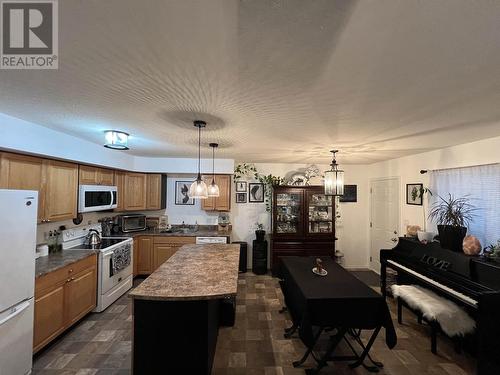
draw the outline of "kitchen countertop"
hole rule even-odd
[[[231,237],[231,231],[219,231],[216,229],[204,228],[200,228],[199,230],[191,232],[186,233],[178,232],[160,232],[154,229],[148,229],[141,231],[125,233],[117,234],[112,234],[111,237],[126,237],[145,236],[143,235],[152,236],[161,236],[184,237]]]
[[[37,278],[46,274],[57,270],[94,254],[98,254],[98,250],[62,250],[62,251],[38,258],[35,263],[35,277]]]
[[[130,292],[129,296],[136,299],[170,301],[219,299],[224,297],[236,295],[237,291],[239,256],[239,245],[216,244],[198,245],[183,245],[170,259],[164,263],[137,287]]]

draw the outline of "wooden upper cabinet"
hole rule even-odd
[[[109,169],[94,167],[90,166],[80,165],[79,168],[79,185],[113,185],[114,181],[114,171]]]
[[[124,209],[125,193],[125,172],[121,171],[115,171],[114,174],[114,183],[117,188],[117,206],[114,211],[123,211]]]
[[[42,220],[44,215],[43,208],[43,159],[39,158],[15,154],[9,153],[0,153],[0,188],[4,189],[25,190],[33,190],[38,191],[38,221]]]
[[[135,210],[146,210],[146,195],[147,179],[147,175],[143,173],[126,173],[124,177],[124,210],[132,211]]]
[[[161,174],[148,174],[147,177],[146,202],[146,209],[151,210],[157,210],[161,209],[162,198],[161,193],[162,195],[162,178]]]
[[[219,188],[219,197],[215,199],[215,211],[230,211],[231,205],[231,175],[216,175],[216,182]]]
[[[43,164],[45,180],[44,215],[43,216],[45,220],[52,221],[71,219],[77,216],[77,200],[78,178],[78,165],[70,163],[62,162],[51,160],[45,160]]]
[[[99,180],[101,185],[105,185],[110,186],[114,185],[114,171],[110,169],[107,169],[99,168]]]
[[[215,175],[215,181],[219,188],[219,197],[215,198],[208,198],[202,200],[202,209],[208,211],[230,211],[231,201],[231,175]],[[202,177],[207,185],[211,184],[212,180],[212,175],[206,175]]]

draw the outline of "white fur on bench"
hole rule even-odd
[[[405,301],[411,308],[420,311],[426,320],[435,320],[440,324],[441,328],[449,337],[460,336],[473,332],[475,328],[475,321],[462,309],[456,304],[438,295],[431,291],[417,285],[392,285],[393,296],[398,297]]]

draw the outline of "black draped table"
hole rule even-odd
[[[325,276],[318,276],[312,272],[316,257],[283,257],[280,273],[280,283],[285,299],[285,303],[292,317],[293,326],[285,331],[286,338],[298,328],[299,336],[308,349],[301,360],[294,362],[294,366],[300,366],[311,353],[319,365],[314,369],[307,370],[307,373],[317,373],[324,366],[328,360],[356,360],[349,366],[356,367],[362,364],[371,371],[377,371],[383,363],[373,361],[369,355],[369,351],[381,328],[385,327],[386,343],[389,348],[396,346],[397,338],[388,307],[384,298],[378,293],[328,257],[321,258],[323,262],[323,266],[329,273]],[[326,353],[320,358],[314,356],[313,349],[321,334],[325,331],[335,331],[336,335],[332,336]],[[354,356],[333,356],[336,346],[344,339],[353,352]],[[360,338],[360,330],[374,330],[366,346]],[[357,343],[362,349],[361,355],[357,353],[351,341]],[[375,366],[365,366],[364,361],[367,356]]]

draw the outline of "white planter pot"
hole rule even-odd
[[[431,232],[417,231],[417,236],[419,241],[423,242],[424,241],[431,242],[433,239],[435,235],[434,232]]]

